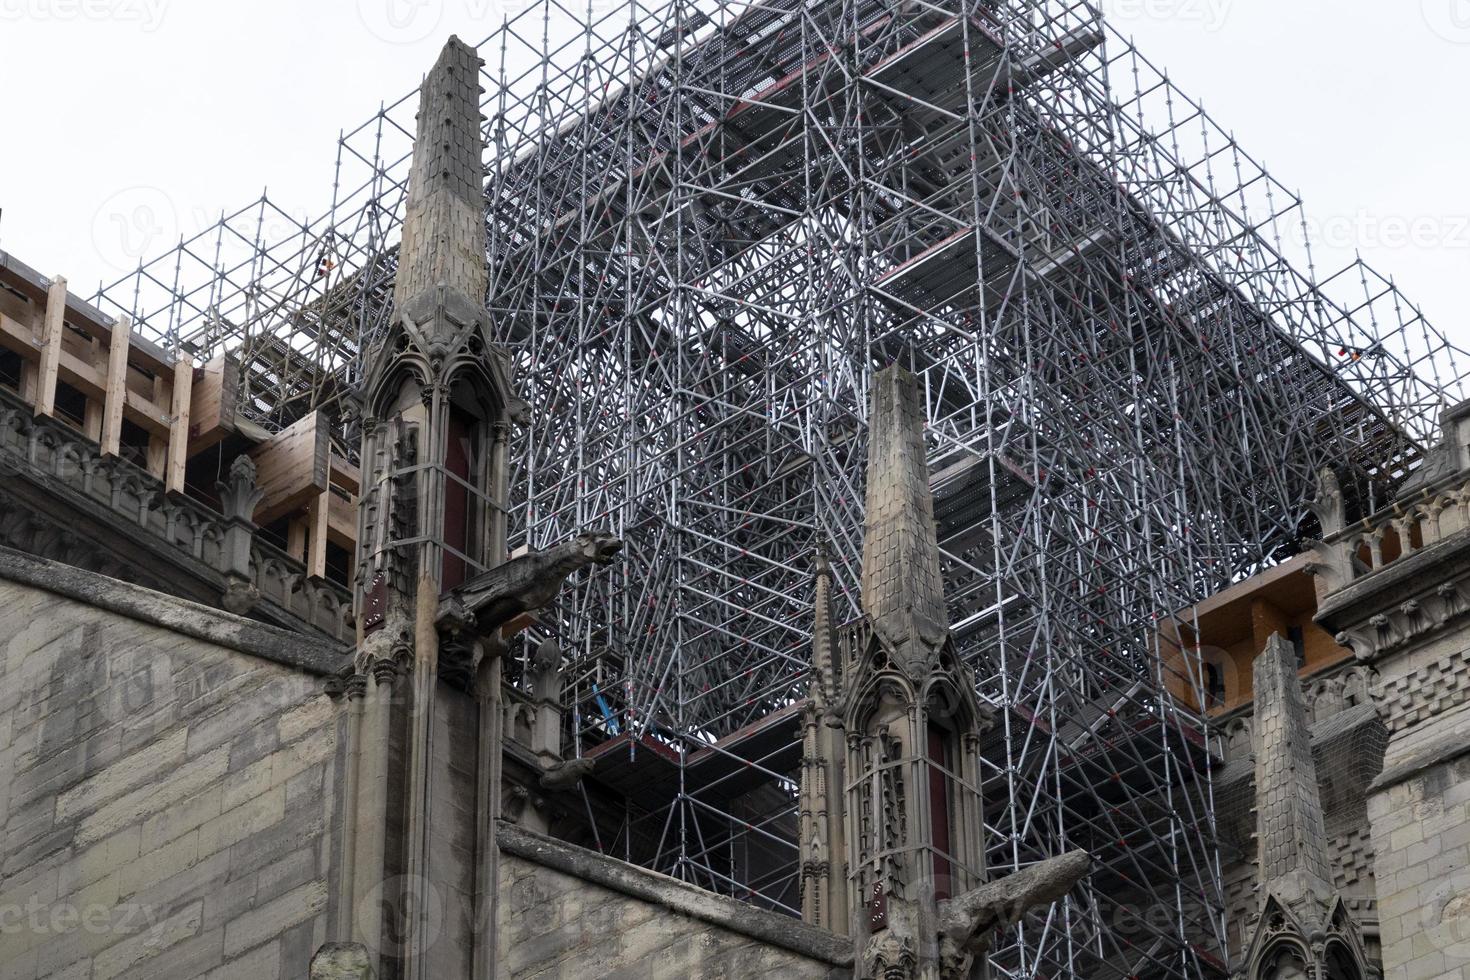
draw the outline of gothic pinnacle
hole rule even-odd
[[[482,62],[474,48],[451,36],[422,85],[394,299],[400,311],[414,298],[440,285],[461,293],[477,308],[482,304],[488,277],[482,182],[484,143],[481,128],[479,72]]]
[[[947,634],[947,616],[923,436],[924,412],[915,375],[893,364],[873,376],[861,591],[862,607],[880,636],[893,648],[902,664],[913,673],[923,672]]]

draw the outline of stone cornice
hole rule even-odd
[[[1408,759],[1383,770],[1368,787],[1368,793],[1379,793],[1417,776],[1433,766],[1449,763],[1470,754],[1470,742],[1463,731],[1453,731],[1443,736]]]
[[[850,967],[854,961],[852,941],[784,915],[762,909],[580,847],[539,835],[502,820],[496,823],[496,839],[501,850],[534,863],[690,917],[833,966]]]
[[[318,639],[47,559],[0,547],[0,579],[23,584],[203,641],[243,652],[315,675],[326,676],[339,671],[351,658],[347,647],[324,639]]]
[[[1329,595],[1320,607],[1315,620],[1336,637],[1339,643],[1351,647],[1359,660],[1371,661],[1387,651],[1402,647],[1436,632],[1470,612],[1470,527],[1403,557]]]

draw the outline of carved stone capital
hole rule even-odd
[[[917,954],[912,937],[898,935],[891,929],[887,929],[869,938],[864,948],[862,959],[863,976],[878,978],[882,980],[909,980],[917,975]]]
[[[342,683],[344,693],[349,701],[360,701],[366,696],[368,679],[366,675],[359,673],[353,673],[345,678]]]
[[[376,684],[380,686],[386,685],[391,686],[401,674],[405,672],[404,668],[400,661],[401,657],[392,657],[390,658],[377,659],[368,667],[371,675]]]

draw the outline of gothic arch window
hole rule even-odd
[[[448,592],[482,570],[487,565],[488,525],[493,501],[491,497],[491,421],[497,412],[493,401],[482,393],[482,386],[471,379],[463,379],[451,389],[447,407],[444,464],[443,554],[441,572],[441,590]]]
[[[926,692],[925,770],[927,778],[930,841],[933,847],[933,870],[937,897],[942,900],[955,895],[954,883],[958,870],[955,855],[958,788],[955,780],[960,768],[958,732],[972,729],[974,722],[964,706],[964,701],[949,683],[942,681],[931,685]]]
[[[936,898],[940,900],[952,897],[954,871],[952,861],[953,850],[952,833],[954,789],[951,774],[955,769],[954,734],[939,721],[932,718],[928,721],[926,750],[930,830],[933,849],[933,866]]]
[[[1355,963],[1354,956],[1339,943],[1333,942],[1327,947],[1326,960],[1327,971],[1325,975],[1328,980],[1362,980],[1362,975]]]

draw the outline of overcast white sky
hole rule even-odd
[[[498,24],[509,0],[253,0],[0,0],[0,87],[5,104],[0,148],[0,246],[48,274],[61,272],[83,296],[135,265],[144,232],[117,227],[118,203],[157,206],[149,256],[269,190],[274,201],[292,213],[316,216],[329,204],[336,135],[417,85],[448,33],[478,43]],[[1470,279],[1470,130],[1463,102],[1470,89],[1470,0],[1104,0],[1113,20],[1287,186],[1300,189],[1316,229],[1318,274],[1344,266],[1357,248],[1422,306],[1427,316],[1464,346],[1470,346],[1464,294]]]

